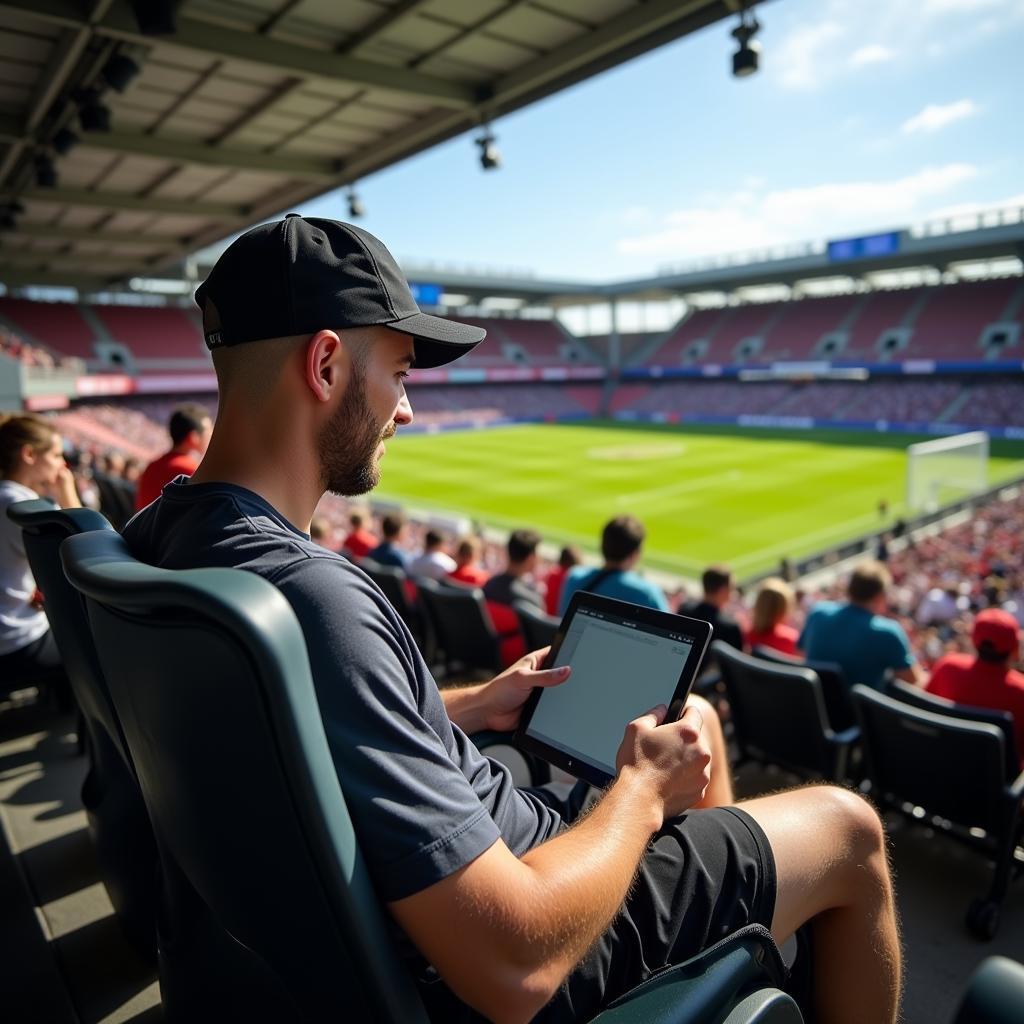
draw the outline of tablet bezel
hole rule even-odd
[[[671,696],[666,700],[668,711],[665,721],[672,721],[678,718],[695,681],[712,636],[712,625],[706,621],[678,615],[584,591],[576,591],[558,628],[545,664],[545,668],[553,664],[574,617],[581,608],[616,616],[681,635],[692,644]],[[537,755],[575,777],[600,787],[605,786],[615,777],[590,763],[527,733],[529,725],[546,688],[535,687],[525,703],[514,739],[515,744],[523,750]],[[628,723],[622,722],[623,734]]]

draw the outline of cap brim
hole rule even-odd
[[[447,364],[468,353],[486,337],[486,329],[477,326],[466,324],[420,312],[383,326],[414,336],[415,368],[431,368]]]

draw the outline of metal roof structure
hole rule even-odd
[[[195,250],[317,195],[346,184],[740,10],[739,0],[187,0],[0,0],[0,280],[9,285],[67,285],[94,292],[109,283],[174,267]],[[147,34],[146,14],[173,19],[175,30],[167,34]],[[103,120],[109,110],[109,130],[86,130],[80,119]]]

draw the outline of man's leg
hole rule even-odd
[[[709,744],[711,755],[711,775],[710,782],[702,800],[693,809],[703,809],[734,804],[734,796],[732,782],[732,772],[720,719],[714,707],[706,699],[692,694],[687,701],[687,705],[696,707],[700,711],[703,721],[702,734]]]
[[[759,823],[767,836],[775,858],[778,882],[772,932],[780,943],[812,917],[816,1012],[822,1024],[870,1022],[892,1024],[898,1013],[901,984],[901,954],[895,906],[882,825],[875,811],[857,794],[835,787],[818,786],[751,800],[739,805]]]

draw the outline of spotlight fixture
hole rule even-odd
[[[173,0],[132,0],[131,4],[140,32],[145,35],[167,35],[176,33],[175,9]]]
[[[56,168],[51,157],[44,153],[37,153],[34,159],[35,180],[38,187],[50,189],[58,187],[58,178]]]
[[[59,130],[52,138],[51,144],[56,153],[60,155],[66,155],[80,140],[78,135],[66,127]]]
[[[79,100],[79,120],[82,130],[86,132],[109,132],[111,115],[110,109],[100,102],[100,97],[98,91],[92,90],[82,94]]]
[[[348,209],[349,217],[354,220],[361,218],[366,215],[366,208],[357,195],[354,185],[349,185],[347,193]]]
[[[130,57],[122,53],[114,53],[102,68],[101,75],[108,85],[119,93],[123,93],[141,70],[138,64]]]
[[[475,140],[476,145],[480,147],[480,158],[481,167],[486,171],[500,168],[502,163],[502,157],[496,145],[496,140],[489,126],[485,125],[483,129],[483,134]]]
[[[730,33],[738,42],[738,48],[732,56],[732,71],[734,76],[740,78],[747,77],[755,73],[759,68],[760,44],[752,40],[761,27],[759,21],[745,6],[740,14],[740,23]]]

